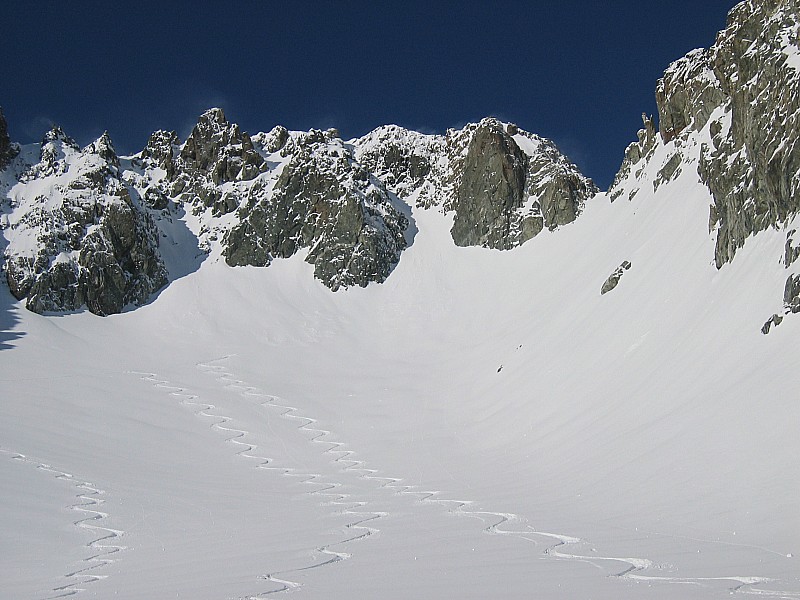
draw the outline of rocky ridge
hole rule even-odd
[[[571,222],[580,214],[585,202],[599,191],[592,181],[584,176],[550,141],[493,118],[486,118],[477,123],[470,124],[459,130],[451,129],[444,135],[425,135],[395,126],[379,128],[366,136],[351,141],[358,160],[378,175],[393,192],[422,207],[437,206],[454,213],[455,219],[451,232],[454,242],[460,246],[479,246],[498,249],[510,249],[527,241],[546,228],[553,229]]]
[[[693,168],[714,197],[709,212],[709,229],[715,237],[715,263],[718,268],[731,261],[748,238],[768,228],[787,229],[787,250],[782,260],[788,272],[787,289],[791,289],[797,255],[789,250],[794,230],[788,231],[800,209],[800,4],[795,0],[746,0],[733,8],[728,16],[727,25],[710,48],[695,50],[671,64],[657,84],[658,127],[646,116],[638,140],[628,147],[620,170],[609,192],[612,201],[622,197],[633,198],[642,185],[648,183],[643,176],[660,147],[668,155],[652,183],[656,189],[687,168]],[[788,297],[785,306],[794,306]]]
[[[411,205],[455,212],[454,243],[508,249],[520,244],[547,228],[553,229],[574,220],[597,189],[548,141],[491,118],[441,136],[427,135],[392,126],[378,128],[363,138],[344,143],[336,130],[291,132],[282,127],[252,136],[227,120],[221,108],[205,111],[183,144],[174,131],[155,131],[140,154],[118,158],[107,135],[82,150],[58,128],[49,133],[33,159],[34,148],[5,171],[7,186],[5,273],[13,294],[36,312],[75,310],[83,306],[102,316],[142,303],[167,282],[167,271],[158,249],[158,240],[169,237],[169,223],[182,218],[192,225],[201,249],[233,266],[264,266],[302,251],[316,278],[332,290],[385,281],[412,240]]]
[[[305,259],[314,265],[315,276],[331,289],[384,281],[399,260],[401,251],[408,245],[405,235],[409,223],[400,206],[391,199],[382,183],[355,161],[351,151],[333,131],[313,131],[286,137],[283,146],[276,140],[274,146],[285,160],[272,184],[250,193],[237,211],[238,221],[223,238],[224,256],[230,266],[248,265],[267,266],[275,258],[287,258],[302,248],[309,248]],[[280,131],[269,139],[281,138]]]
[[[429,135],[394,126],[381,127],[360,138],[344,142],[336,131],[291,132],[282,127],[251,136],[226,119],[220,108],[205,112],[183,144],[175,132],[156,131],[139,155],[118,158],[107,135],[81,150],[58,128],[49,133],[40,148],[20,148],[12,143],[0,113],[0,194],[6,279],[13,293],[35,311],[72,310],[83,306],[105,315],[145,301],[168,280],[158,248],[158,239],[169,234],[164,222],[181,219],[191,226],[202,250],[232,266],[263,266],[301,252],[314,267],[315,277],[332,290],[386,280],[413,238],[410,206],[451,214],[454,244],[507,250],[579,218],[586,201],[598,191],[549,141],[491,117],[441,135]],[[797,140],[800,90],[800,13],[797,0],[746,0],[731,10],[727,25],[708,50],[694,50],[668,67],[656,87],[658,118],[644,116],[638,140],[629,146],[608,196],[614,201],[634,199],[643,186],[660,188],[691,168],[710,191],[709,228],[715,239],[714,261],[721,269],[750,236],[771,227],[786,230],[784,314],[800,307],[799,245],[794,241],[800,202],[800,145]]]

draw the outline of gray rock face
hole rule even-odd
[[[800,257],[800,245],[795,245],[795,237],[797,232],[794,228],[787,233],[784,252],[784,264],[787,269]]]
[[[611,291],[616,288],[624,273],[631,268],[631,263],[628,261],[624,261],[608,278],[601,287],[601,296]]]
[[[254,147],[251,139],[247,133],[241,131],[238,125],[228,123],[221,109],[215,108],[205,112],[200,118],[180,151],[181,170],[186,173],[198,172],[209,176],[215,185],[230,181],[254,179],[259,173],[265,161]]]
[[[17,155],[18,149],[11,141],[8,132],[7,123],[5,119],[1,107],[0,110],[0,170],[3,170],[13,158]]]
[[[381,127],[362,139],[344,143],[336,130],[293,132],[279,126],[251,137],[214,108],[203,113],[184,144],[173,131],[155,131],[139,155],[119,158],[107,133],[83,150],[57,127],[44,137],[38,163],[19,167],[18,185],[8,187],[5,265],[6,276],[13,294],[37,312],[72,310],[85,306],[97,314],[110,314],[143,302],[167,281],[167,271],[157,249],[159,235],[168,237],[187,210],[197,242],[191,247],[223,257],[230,266],[265,266],[304,250],[317,278],[332,290],[386,280],[414,235],[408,203],[454,212],[453,240],[458,244],[510,249],[548,228],[554,229],[574,220],[597,189],[548,141],[491,118],[441,136],[420,134],[394,126]]]
[[[532,238],[545,228],[552,229],[571,222],[579,215],[585,201],[599,192],[596,186],[562,155],[550,141],[493,118],[488,118],[458,130],[449,130],[445,136],[425,135],[395,126],[382,127],[352,142],[356,158],[386,183],[388,189],[413,204],[424,207],[438,206],[455,213],[454,226],[451,232],[454,242],[461,246],[476,245],[499,249],[510,249]]]
[[[718,269],[731,261],[746,239],[768,228],[787,228],[800,211],[800,3],[796,0],[745,0],[730,10],[726,27],[708,50],[694,50],[670,66],[658,82],[656,92],[659,117],[658,137],[650,120],[645,120],[645,129],[639,132],[639,141],[629,146],[621,168],[610,191],[612,200],[627,192],[629,199],[635,195],[641,183],[649,178],[656,190],[690,168],[697,171],[701,181],[707,186],[713,199],[709,213],[709,229],[715,236],[714,260]],[[793,239],[795,231],[788,231],[783,261],[788,269],[800,255],[800,249]],[[776,314],[765,326],[765,334],[784,317]],[[655,176],[652,161],[657,154],[661,163]],[[792,303],[785,299],[786,308],[791,312]]]
[[[5,258],[6,279],[12,294],[19,299],[25,299],[27,308],[35,312],[78,310],[85,305],[93,314],[104,315],[121,312],[126,305],[140,305],[167,282],[167,274],[157,250],[158,240],[152,220],[132,199],[128,189],[119,179],[119,160],[106,133],[82,151],[57,127],[47,134],[42,144],[40,162],[23,173],[11,199],[15,209],[10,215]],[[28,193],[29,185],[39,193]]]
[[[176,174],[175,157],[179,143],[179,139],[177,133],[173,131],[168,132],[163,130],[159,130],[151,134],[145,147],[138,157],[152,166],[158,167],[164,170],[168,179],[173,180]]]
[[[623,190],[619,188],[619,184],[630,175],[632,169],[639,165],[639,172],[651,157],[656,147],[657,141],[656,137],[657,133],[652,116],[649,117],[643,112],[642,117],[643,128],[637,132],[637,141],[630,144],[626,149],[621,167],[610,187],[610,198],[612,202],[622,194]],[[635,196],[636,190],[634,190],[628,198],[630,200]],[[640,172],[635,175],[638,180]]]
[[[528,167],[528,158],[499,122],[487,121],[481,123],[471,136],[464,161],[462,174],[451,206],[455,211],[455,221],[451,231],[455,244],[462,246],[480,245],[494,248],[507,249],[515,245],[512,235],[512,215],[522,206]],[[537,224],[540,232],[542,226],[541,221]]]
[[[790,275],[787,279],[785,286],[783,300],[787,312],[796,313],[800,312],[800,275]]]
[[[314,264],[315,276],[334,291],[343,286],[364,285],[385,280],[398,261],[402,250],[406,247],[405,232],[409,221],[393,204],[382,184],[356,163],[351,151],[331,132],[313,131],[291,140],[282,150],[290,158],[271,189],[254,185],[247,202],[236,212],[240,222],[233,227],[223,241],[226,262],[233,266],[247,265],[266,266],[275,258],[287,258],[302,248],[310,248],[306,261]]]
[[[462,130],[448,132],[448,146],[450,169],[451,194],[444,206],[455,211],[455,221],[451,233],[456,245],[477,245],[498,249],[509,249],[522,244],[546,229],[553,230],[574,221],[580,213],[585,202],[599,191],[592,181],[582,176],[576,167],[548,140],[523,131],[513,124],[507,125],[489,117],[474,125],[469,125]]]
[[[740,4],[730,13],[728,25],[709,54],[708,60],[730,107],[731,121],[727,136],[721,126],[701,160],[700,173],[714,195],[713,217],[719,225],[716,254],[717,265],[730,260],[749,235],[786,220],[800,209],[800,78],[797,64],[792,64],[789,56],[797,52],[800,11],[796,1],[766,1]]]
[[[769,333],[773,327],[776,327],[781,324],[783,320],[783,316],[776,313],[765,322],[760,331],[765,335]]]
[[[196,215],[210,207],[217,216],[232,212],[239,204],[225,197],[220,187],[227,182],[250,181],[266,170],[265,160],[255,148],[249,135],[241,130],[238,125],[229,123],[221,109],[215,108],[203,113],[184,144],[180,147],[175,132],[157,132],[152,135],[145,150],[138,156],[145,168],[159,167],[164,170],[169,184],[160,186],[158,192],[167,197],[174,197],[178,203],[190,205]],[[158,196],[152,192],[150,197]]]
[[[407,242],[404,236],[409,223],[396,201],[391,198],[382,183],[355,161],[351,148],[344,144],[335,130],[292,133],[280,126],[251,137],[236,125],[228,122],[219,108],[204,112],[186,142],[181,145],[174,133],[157,132],[133,162],[137,170],[129,180],[148,207],[161,210],[182,205],[203,223],[199,233],[201,247],[208,251],[217,246],[229,266],[268,266],[275,258],[288,258],[302,249],[308,249],[306,260],[314,265],[315,276],[332,289],[383,281],[395,266]]]
[[[718,267],[730,261],[748,236],[785,221],[800,210],[800,69],[798,32],[800,25],[800,9],[796,0],[770,0],[757,2],[750,0],[738,5],[730,12],[726,29],[719,34],[715,44],[707,50],[695,50],[671,65],[657,85],[656,96],[659,112],[659,130],[664,143],[684,139],[708,126],[711,143],[703,146],[697,170],[715,199],[710,212],[710,225],[717,233],[715,260]]]
[[[773,326],[776,327],[782,323],[784,315],[800,313],[800,275],[789,275],[786,281],[783,296],[783,315],[777,313],[770,317],[761,329],[762,333],[768,334]]]

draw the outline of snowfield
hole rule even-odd
[[[0,598],[205,599],[291,597],[315,599],[711,599],[737,595],[800,599],[800,419],[799,318],[788,317],[766,337],[759,329],[780,306],[787,270],[780,264],[786,233],[772,229],[750,239],[731,264],[716,270],[713,239],[707,228],[710,197],[689,167],[655,193],[649,182],[632,201],[594,197],[578,221],[507,252],[455,247],[449,235],[451,219],[436,210],[413,209],[417,236],[386,283],[332,293],[313,277],[301,254],[266,268],[229,268],[214,251],[198,268],[172,260],[171,272],[183,274],[146,307],[102,319],[86,312],[61,316],[36,316],[0,289]],[[624,260],[631,263],[615,290],[601,296],[601,284]]]

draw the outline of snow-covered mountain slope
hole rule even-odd
[[[281,129],[249,138],[210,112],[193,145],[180,145],[170,133],[155,135],[145,152],[119,162],[120,179],[159,232],[159,252],[173,279],[155,300],[133,311],[102,318],[86,311],[54,317],[34,314],[0,288],[0,582],[0,598],[259,598],[283,594],[306,598],[713,599],[734,596],[800,599],[799,373],[794,364],[800,319],[788,317],[765,337],[764,318],[778,310],[793,268],[796,208],[744,237],[729,261],[717,261],[721,225],[709,222],[709,207],[720,203],[701,166],[727,121],[740,104],[723,102],[675,136],[647,120],[612,189],[583,204],[579,217],[506,252],[453,243],[458,208],[444,210],[429,180],[451,164],[427,154],[448,140],[390,128],[344,144],[333,132],[292,133]],[[314,247],[303,234],[280,238],[295,249],[269,267],[229,266],[230,236],[243,222],[266,223],[279,182],[293,168],[311,180],[333,173],[347,198],[378,207],[388,232],[405,217],[405,248],[382,285],[345,285],[335,294],[315,273]],[[534,156],[518,132],[485,124],[489,147],[506,146],[504,177],[493,181],[515,194],[516,166]],[[788,1],[741,5],[731,14],[732,27],[743,18],[796,20],[797,7]],[[292,220],[318,219],[303,198],[305,193],[328,205],[303,185]],[[250,190],[251,204],[228,204],[225,191]]]
[[[250,137],[216,108],[203,113],[184,144],[174,132],[155,131],[142,153],[118,159],[107,135],[82,151],[60,129],[47,135],[38,154],[32,146],[3,172],[3,195],[8,244],[4,252],[6,276],[15,296],[36,312],[75,310],[84,305],[97,314],[115,313],[130,305],[140,305],[165,284],[160,248],[179,245],[186,259],[196,256],[197,247],[215,256],[221,252],[230,266],[265,266],[307,248],[306,260],[315,265],[314,276],[331,289],[384,281],[395,267],[403,250],[414,242],[415,227],[410,218],[410,205],[436,205],[456,215],[451,235],[458,245],[477,245],[505,249],[518,246],[547,228],[552,230],[577,218],[585,202],[599,190],[547,140],[489,118],[443,136],[429,136],[395,127],[383,127],[363,138],[344,143],[335,131],[290,132],[281,127]],[[108,204],[123,207],[129,218],[104,237],[114,248],[98,267],[76,260],[83,248],[83,236],[107,221],[101,208]],[[187,244],[173,237],[175,220],[187,213],[197,241]],[[128,242],[145,245],[133,253],[133,264],[123,264]],[[3,163],[11,160],[12,144],[5,134]],[[40,215],[45,196],[52,206]]]
[[[759,334],[761,317],[783,285],[783,267],[769,258],[783,247],[782,234],[769,231],[746,243],[732,263],[719,271],[713,263],[714,240],[703,219],[710,196],[698,196],[697,178],[686,170],[676,180],[624,202],[592,202],[576,223],[507,253],[453,246],[447,221],[435,210],[415,209],[418,236],[385,284],[333,294],[313,279],[301,254],[262,271],[206,260],[195,274],[173,282],[152,305],[102,320],[86,312],[55,319],[6,306],[20,336],[2,351],[1,445],[29,461],[2,467],[26,490],[11,495],[3,520],[41,510],[49,518],[21,528],[5,520],[4,556],[17,556],[3,576],[15,586],[4,597],[45,597],[47,589],[71,584],[85,597],[247,597],[300,584],[298,595],[311,598],[395,597],[726,598],[731,590],[792,598],[800,592],[795,555],[798,551],[797,372],[789,366],[800,324],[790,318],[769,337]],[[105,531],[76,528],[85,491],[44,471],[12,475],[42,463],[102,490],[99,525],[121,536],[85,547]],[[624,259],[632,265],[612,292],[600,295],[603,279]],[[51,540],[40,568],[32,567],[29,540]],[[104,552],[106,563],[80,561]],[[62,506],[59,526],[51,505]]]
[[[784,304],[764,325],[765,334],[787,314],[800,310],[800,278],[797,265],[796,219],[800,208],[800,103],[800,70],[796,69],[800,54],[800,7],[792,0],[778,0],[766,2],[743,1],[730,12],[727,25],[711,48],[694,50],[671,65],[657,85],[658,133],[652,120],[644,118],[645,128],[639,132],[639,140],[627,149],[623,165],[610,191],[612,198],[632,198],[642,187],[659,186],[687,169],[698,176],[712,193],[708,221],[716,240],[714,258],[718,268],[733,260],[738,250],[752,235],[773,227],[785,232],[785,248],[774,260],[782,261],[788,273],[782,293],[776,296],[775,309]]]

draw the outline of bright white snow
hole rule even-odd
[[[713,239],[707,230],[709,198],[690,167],[655,194],[647,183],[632,202],[595,197],[577,222],[506,253],[452,245],[448,218],[433,210],[413,211],[419,233],[386,283],[332,293],[315,280],[301,255],[265,268],[228,268],[214,253],[200,265],[172,263],[172,273],[183,274],[146,307],[103,319],[87,313],[47,318],[27,312],[3,290],[0,307],[0,531],[0,599],[47,598],[76,591],[79,598],[245,598],[288,589],[298,598],[476,598],[709,599],[737,594],[800,598],[799,462],[800,374],[795,362],[800,319],[789,317],[766,337],[759,330],[781,299],[786,272],[779,262],[786,234],[771,230],[754,237],[722,271],[713,267]],[[633,263],[614,291],[601,297],[601,283],[624,259]]]

